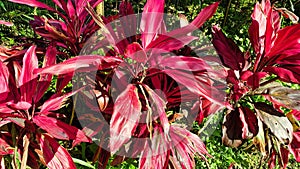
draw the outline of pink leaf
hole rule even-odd
[[[177,50],[183,47],[185,46],[183,45],[187,45],[191,42],[199,38],[195,37],[196,36],[187,36],[189,35],[178,37],[171,37],[167,35],[159,35],[159,38],[150,43],[147,48],[149,49],[156,48],[163,51],[168,51]],[[166,32],[165,34],[167,34]]]
[[[40,74],[39,82],[38,80],[36,95],[34,101],[35,102],[39,101],[44,94],[47,90],[51,83],[52,77],[52,75],[50,74],[42,74],[41,76]],[[56,61],[56,55],[57,51],[55,46],[54,45],[50,45],[47,49],[44,59],[43,67],[54,65]]]
[[[157,34],[162,22],[164,13],[164,0],[148,0],[144,8],[141,21],[140,28],[142,32],[142,44],[144,48],[148,48],[147,47]]]
[[[54,9],[43,3],[36,0],[8,0],[11,2],[22,4],[27,5],[33,7],[37,7],[46,9],[50,11],[55,11]]]
[[[176,160],[177,164],[180,164],[181,168],[184,168],[191,169],[195,167],[195,164],[194,157],[196,153],[202,157],[202,159],[206,160],[205,156],[203,155],[209,155],[205,147],[205,145],[198,136],[183,128],[176,126],[171,126],[170,129],[170,138],[173,140],[170,142],[172,145],[171,150],[172,154],[175,158],[174,159]]]
[[[36,73],[40,73],[38,74],[46,73],[58,75],[74,73],[77,70],[85,71],[100,70],[112,68],[117,66],[122,60],[118,58],[114,57],[105,56],[91,55],[87,55],[85,56],[77,56],[73,58],[69,59],[64,62],[51,66],[44,68],[37,69],[33,72]]]
[[[72,2],[72,0],[68,0],[67,5],[68,13],[70,18],[73,18],[75,16],[76,12]]]
[[[130,139],[138,124],[141,113],[141,110],[142,106],[138,96],[138,90],[135,85],[129,84],[125,90],[119,95],[115,102],[114,108],[110,124],[110,149],[112,153],[114,153],[125,143]]]
[[[67,151],[66,149],[59,145],[56,140],[49,136],[44,134],[45,135],[42,135],[39,141],[40,141],[40,145],[43,155],[44,159],[46,163],[47,167],[51,168],[60,169],[76,169],[76,167],[70,155]]]
[[[166,100],[163,100],[157,93],[147,86],[145,85],[143,85],[146,89],[150,97],[151,108],[153,113],[153,115],[151,116],[158,116],[160,118],[160,122],[163,127],[164,131],[164,133],[168,134],[169,132],[170,125],[167,117],[166,114],[165,110],[166,106]],[[150,117],[152,118],[154,117]],[[153,120],[155,120],[154,118]]]
[[[33,117],[33,122],[38,126],[49,133],[52,136],[58,139],[67,140],[74,140],[72,147],[73,145],[73,147],[79,143],[82,142],[90,142],[90,141],[85,135],[82,131],[77,128],[73,126],[71,126],[54,118],[49,117],[45,116],[37,115]]]
[[[19,80],[19,84],[21,92],[22,97],[22,101],[26,101],[30,103],[32,102],[32,98],[35,92],[35,91],[37,83],[36,77],[37,79],[37,75],[33,73],[34,69],[37,69],[38,67],[38,60],[36,54],[36,46],[31,46],[27,51],[24,56],[23,60],[23,64],[20,77]]]
[[[157,168],[163,169],[167,163],[168,152],[170,148],[169,146],[169,142],[165,136],[165,135],[162,130],[158,127],[157,126],[154,130],[153,136],[151,140],[151,142],[146,142],[144,149],[140,157],[139,164],[139,168],[142,169],[153,169],[153,165],[154,166]]]
[[[256,53],[262,55],[264,50],[264,37],[266,32],[267,22],[267,18],[268,14],[271,9],[270,1],[268,0],[267,1],[267,3],[264,3],[265,1],[262,2],[262,4],[260,4],[257,2],[254,8],[253,12],[251,16],[252,18],[252,22],[249,28],[249,30],[250,40],[254,49]]]
[[[23,101],[22,101],[15,103],[11,102],[7,102],[7,106],[12,109],[17,110],[26,110],[26,111],[30,108],[31,108],[32,105],[30,103]]]
[[[2,24],[8,26],[13,26],[13,23],[2,20],[0,20],[0,26]]]
[[[14,148],[9,145],[4,139],[0,138],[0,156],[8,155],[10,154],[14,154]]]
[[[77,92],[71,92],[67,94],[62,95],[64,96],[57,97],[59,96],[53,97],[52,97],[46,101],[45,102],[42,106],[40,111],[41,113],[58,110],[62,105],[66,99],[66,98],[71,96],[75,94]]]
[[[166,67],[172,69],[179,69],[192,72],[193,71],[202,71],[206,72],[207,71],[211,71],[211,67],[203,60],[199,58],[194,57],[176,56],[171,56],[169,57],[165,57],[160,61],[159,65],[166,68]]]

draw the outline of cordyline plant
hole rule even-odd
[[[197,135],[190,132],[188,127],[179,123],[178,119],[193,119],[187,124],[192,124],[195,120],[199,123],[210,114],[215,112],[223,106],[223,101],[219,91],[220,85],[212,79],[224,77],[223,71],[217,71],[202,59],[193,56],[191,50],[184,46],[198,38],[189,34],[201,27],[215,12],[219,3],[214,3],[201,11],[194,21],[187,25],[173,31],[167,32],[163,19],[164,1],[160,0],[149,0],[145,6],[139,27],[137,18],[124,19],[121,26],[111,29],[109,22],[116,18],[128,16],[134,13],[130,3],[123,1],[120,6],[120,12],[117,16],[110,18],[98,17],[92,9],[101,1],[61,0],[52,0],[60,9],[60,11],[36,0],[10,1],[42,8],[58,13],[62,20],[49,19],[38,17],[31,23],[35,31],[49,42],[42,67],[38,69],[38,59],[36,55],[36,46],[32,46],[26,50],[3,50],[1,64],[1,105],[0,109],[1,121],[1,143],[1,160],[4,168],[7,163],[6,158],[15,167],[26,168],[27,165],[35,169],[42,163],[50,168],[75,168],[74,161],[65,149],[56,140],[73,140],[73,147],[80,142],[88,142],[100,133],[99,149],[95,155],[99,162],[99,168],[105,168],[110,157],[116,153],[115,165],[130,157],[139,158],[139,168],[195,168],[195,154],[205,161],[209,155],[204,144]],[[63,114],[57,113],[66,98],[75,94],[74,103],[84,105],[88,108],[77,114],[85,114],[77,118],[83,120],[90,120],[90,125],[84,127],[80,130],[61,121]],[[93,46],[95,50],[100,49],[109,50],[103,55],[92,54],[73,57],[61,63],[56,63],[58,52],[55,46],[59,46],[69,50],[72,55],[77,55],[84,44],[97,27],[101,28],[104,37]],[[75,84],[82,84],[75,91],[65,94],[61,91],[75,74]],[[53,75],[58,76],[55,94],[49,98],[45,94],[51,83]],[[90,95],[97,99],[97,107],[92,106]],[[93,19],[86,24],[87,11],[91,14]],[[102,118],[95,118],[95,113],[101,114]],[[90,76],[90,72],[95,72],[95,76]],[[140,141],[133,141],[136,137]],[[104,127],[107,123],[109,128]],[[12,154],[14,156],[3,156]]]
[[[251,16],[252,20],[249,30],[250,39],[253,50],[254,56],[250,56],[249,52],[243,53],[233,41],[225,36],[217,25],[213,27],[213,43],[222,60],[223,65],[228,68],[227,82],[229,85],[228,101],[233,106],[233,110],[228,110],[224,118],[222,139],[224,144],[233,147],[239,147],[246,139],[253,138],[253,142],[259,149],[267,160],[270,168],[274,168],[278,158],[278,163],[282,168],[286,168],[290,152],[294,155],[296,161],[300,162],[300,157],[299,122],[300,118],[299,113],[299,102],[300,104],[299,90],[281,86],[278,80],[286,82],[299,84],[300,75],[299,72],[300,68],[299,64],[300,58],[300,25],[298,24],[281,28],[281,20],[279,12],[282,12],[286,16],[290,16],[294,20],[296,18],[291,12],[271,6],[270,0],[263,0],[255,5],[254,10]],[[284,112],[282,108],[286,108]]]
[[[106,18],[97,16],[90,6],[88,10],[101,28],[101,32],[104,37],[92,45],[86,45],[94,50],[101,49],[107,50],[104,56],[94,56],[89,55],[70,59],[58,64],[36,70],[37,74],[52,74],[61,75],[73,73],[80,74],[77,78],[86,82],[90,89],[79,93],[81,100],[76,101],[88,105],[89,110],[84,110],[84,116],[78,117],[82,120],[90,120],[89,125],[84,127],[83,131],[89,131],[88,136],[93,137],[101,133],[99,146],[99,160],[101,167],[105,167],[111,155],[116,153],[117,157],[114,163],[118,164],[128,157],[139,158],[139,168],[167,168],[171,166],[177,168],[195,168],[194,156],[198,155],[205,160],[205,155],[208,155],[204,144],[197,135],[193,134],[185,127],[175,123],[177,116],[182,116],[183,105],[190,104],[188,112],[185,116],[186,119],[196,119],[200,124],[204,117],[210,114],[212,109],[217,110],[223,105],[222,100],[215,96],[220,93],[212,78],[223,77],[222,73],[217,72],[203,60],[197,57],[193,57],[189,51],[185,54],[177,55],[173,51],[179,50],[197,38],[188,34],[196,30],[215,13],[218,3],[213,4],[203,9],[191,24],[167,33],[163,19],[164,1],[152,0],[145,5],[139,26],[135,26],[138,22],[136,17],[128,16],[134,13],[130,4],[125,1],[121,3],[119,17],[126,17],[120,20],[120,25],[113,29]],[[98,102],[98,109],[104,118],[100,119],[90,118],[97,116],[97,112],[91,113],[95,108],[91,103],[90,95],[94,95]],[[96,78],[88,74],[86,69],[96,71]],[[95,62],[100,64],[96,67],[85,67]],[[138,35],[134,32],[142,32]],[[109,128],[104,127],[107,123]],[[98,128],[91,127],[98,126]]]
[[[26,168],[27,165],[33,168],[39,168],[39,162],[51,168],[76,168],[67,150],[60,145],[56,139],[65,140],[73,140],[73,147],[82,141],[87,142],[91,141],[82,131],[61,121],[63,114],[53,112],[59,109],[65,99],[75,92],[63,94],[59,91],[46,100],[42,98],[51,83],[52,75],[46,74],[39,76],[33,73],[38,67],[38,59],[36,55],[36,46],[32,46],[28,49],[23,51],[10,51],[12,50],[1,51],[0,74],[1,83],[0,100],[0,105],[1,147],[0,151],[1,155],[1,168],[7,168],[10,163],[13,167],[20,168]],[[54,46],[49,46],[44,57],[43,67],[54,64],[56,59],[56,50]],[[61,89],[65,86],[58,84],[57,89]],[[4,155],[14,155],[9,158]]]
[[[33,21],[29,22],[35,32],[36,33],[44,38],[44,44],[50,44],[54,42],[63,49],[68,50],[61,53],[61,55],[66,54],[63,56],[68,57],[78,55],[81,49],[85,43],[95,31],[99,30],[99,27],[89,15],[85,8],[89,2],[92,7],[96,7],[103,0],[67,0],[69,1],[61,0],[55,0],[51,1],[57,6],[53,7],[48,5],[37,0],[9,0],[9,1],[17,3],[23,4],[48,10],[52,13],[57,15],[60,19],[48,18],[44,16],[35,16]]]

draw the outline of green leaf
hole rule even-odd
[[[76,158],[72,158],[72,160],[73,160],[75,164],[79,164],[86,167],[95,169],[95,167],[89,163],[82,160]]]

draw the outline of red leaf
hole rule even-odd
[[[257,2],[254,8],[253,12],[251,16],[252,18],[252,22],[249,28],[249,30],[250,40],[254,49],[256,53],[256,54],[260,54],[260,57],[263,53],[264,49],[264,43],[267,24],[267,17],[271,9],[270,1],[268,0],[267,1],[267,2],[264,1],[260,4]]]
[[[77,128],[73,126],[71,126],[54,118],[52,118],[50,117],[37,115],[33,117],[33,122],[38,126],[49,133],[52,136],[58,139],[67,140],[74,140],[73,144],[72,145],[73,147],[77,144],[81,142],[90,142],[90,141],[85,135],[82,131]]]
[[[67,151],[66,149],[59,145],[56,140],[51,137],[47,135],[42,135],[39,141],[40,141],[40,146],[43,153],[43,156],[46,163],[47,167],[51,168],[60,169],[76,169],[76,167],[70,155]]]
[[[286,82],[300,83],[300,69],[299,65],[287,65],[289,66],[273,67],[268,67],[264,68],[264,71],[275,74],[282,80]]]
[[[255,72],[247,78],[247,84],[253,88],[254,89],[258,88],[259,86],[260,80],[266,76],[268,74],[265,72]]]
[[[42,74],[41,76],[40,74],[39,82],[38,80],[36,95],[34,101],[35,102],[39,101],[44,94],[47,90],[51,83],[52,77],[52,75],[50,74]],[[56,55],[57,51],[55,46],[54,45],[50,45],[47,49],[44,59],[43,67],[54,65],[56,61]]]
[[[165,110],[166,106],[166,101],[161,98],[157,93],[147,86],[145,85],[143,85],[146,89],[150,97],[151,108],[153,113],[154,118],[155,116],[160,118],[161,126],[162,124],[165,133],[169,133],[169,131],[170,125],[167,117],[166,114]],[[150,123],[154,120],[156,119],[152,119],[152,121]],[[151,118],[153,118],[152,116]]]
[[[212,17],[215,12],[216,12],[219,2],[215,2],[215,3],[201,10],[201,11],[193,21],[188,25],[182,28],[173,30],[174,31],[169,32],[164,34],[164,36],[160,36],[149,44],[149,48],[157,48],[155,47],[159,45],[162,46],[161,44],[164,44],[165,41],[169,41],[173,43],[172,40],[175,39],[181,39],[182,42],[186,42],[186,40],[182,40],[185,38],[180,38],[187,36],[187,34],[196,30],[202,26],[206,20],[207,20]]]
[[[138,43],[134,42],[134,43],[128,45],[126,49],[125,54],[126,58],[130,58],[137,61],[137,62],[141,63],[145,63],[147,58],[147,56],[145,52],[142,48]]]
[[[178,70],[167,69],[162,71],[167,74],[167,75],[173,78],[176,82],[181,84],[185,86],[187,88],[193,93],[205,97],[211,101],[215,102],[218,104],[223,105],[223,103],[222,92],[218,91],[215,87],[213,87],[211,79],[206,76],[206,74],[203,74],[203,76],[197,75],[192,74],[194,73]]]
[[[297,162],[300,162],[300,131],[295,131],[297,132],[293,132],[293,138],[291,144],[289,144],[289,149],[294,156]]]
[[[50,11],[55,11],[54,9],[43,3],[36,0],[8,0],[11,2],[22,4],[27,5],[33,7],[37,7],[46,9]]]
[[[272,57],[281,54],[279,55],[284,55],[285,57],[297,54],[300,52],[300,42],[299,38],[300,30],[300,24],[296,24],[298,25],[294,25],[286,27],[278,31],[274,45],[270,52],[266,54],[268,57]]]
[[[38,74],[46,73],[58,75],[74,73],[77,70],[85,71],[100,70],[112,68],[118,65],[122,60],[118,58],[114,57],[105,56],[91,55],[86,55],[84,56],[77,56],[73,58],[69,59],[64,62],[51,66],[44,68],[37,69],[33,72],[36,73],[40,73]]]
[[[32,102],[32,98],[35,92],[37,81],[36,82],[37,75],[33,73],[34,69],[37,69],[38,67],[38,60],[36,54],[36,46],[31,46],[27,51],[24,56],[23,60],[23,64],[20,77],[19,78],[19,84],[21,92],[22,100],[27,102],[30,103]]]
[[[168,57],[164,57],[158,64],[160,66],[165,68],[166,67],[172,69],[180,69],[186,71],[191,71],[189,72],[196,71],[205,71],[203,72],[209,71],[207,72],[211,71],[211,67],[203,60],[199,58],[194,57],[176,56],[172,56]]]
[[[71,92],[67,94],[62,95],[64,96],[56,97],[52,97],[45,102],[42,106],[40,112],[42,113],[46,113],[50,111],[54,111],[60,109],[62,105],[66,99],[66,98],[71,96],[75,94],[77,92]]]
[[[14,154],[14,148],[9,145],[4,139],[0,138],[0,156],[8,155],[10,154]]]
[[[251,138],[257,134],[258,132],[258,121],[255,115],[249,108],[243,107],[241,108],[237,108],[233,110],[228,110],[228,112],[224,118],[224,122],[222,128],[223,132],[222,141],[224,144],[232,147],[236,147],[240,146],[240,145],[244,139]]]
[[[282,14],[285,18],[289,18],[294,24],[297,24],[299,20],[299,17],[292,12],[290,11],[285,8],[274,8],[274,9]]]
[[[142,15],[141,23],[140,24],[140,28],[142,32],[142,42],[143,48],[147,48],[147,47],[154,38],[158,32],[163,20],[164,10],[164,5],[165,1],[163,0],[148,0],[144,8]]]
[[[169,146],[169,142],[165,136],[164,132],[158,127],[157,126],[154,130],[153,136],[151,140],[151,142],[146,142],[144,149],[140,157],[139,162],[139,168],[142,169],[153,169],[154,165],[156,168],[163,169],[166,164],[167,159],[168,155],[168,152],[170,148]]]
[[[202,159],[206,160],[205,156],[203,155],[207,155],[210,156],[207,151],[205,147],[205,145],[198,136],[183,128],[175,126],[171,126],[170,129],[170,137],[172,140],[170,143],[172,144],[171,151],[173,156],[175,156],[178,164],[179,163],[182,169],[183,168],[187,168],[191,169],[195,167],[194,155],[196,153],[202,157]]]
[[[129,84],[125,90],[118,96],[115,102],[114,108],[110,124],[110,149],[112,153],[114,153],[125,143],[131,138],[131,136],[134,132],[138,124],[141,113],[141,110],[142,106],[138,96],[138,90],[135,85]]]
[[[8,84],[9,76],[9,72],[7,66],[5,64],[4,65],[2,61],[0,61],[0,82],[1,80],[0,87],[0,93],[1,93],[9,92]]]
[[[235,43],[230,39],[225,36],[219,27],[215,26],[213,28],[213,44],[220,57],[222,62],[225,66],[234,70],[241,70],[244,68],[245,64],[244,54],[243,54]]]

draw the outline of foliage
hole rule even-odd
[[[16,32],[25,37],[25,43],[20,45],[22,41],[6,43],[19,45],[9,48],[0,47],[0,131],[0,152],[1,168],[39,168],[43,166],[50,168],[121,168],[200,168],[210,165],[211,168],[249,168],[258,163],[263,166],[287,168],[291,153],[297,162],[300,162],[299,141],[299,85],[299,79],[300,27],[296,22],[298,17],[286,9],[273,6],[269,0],[263,0],[255,5],[251,18],[244,19],[251,9],[246,7],[251,1],[210,3],[202,0],[200,4],[191,3],[184,8],[177,6],[178,2],[157,0],[139,1],[132,6],[128,1],[104,3],[106,7],[115,9],[104,11],[106,16],[100,16],[93,10],[103,0],[52,0],[51,2],[34,0],[9,0],[16,3],[23,4],[36,8],[25,8],[31,13],[27,17],[34,32],[39,37],[34,37],[32,32]],[[221,60],[212,55],[194,56],[204,50],[193,43],[199,38],[192,35],[198,28],[207,34],[212,33],[212,42]],[[163,12],[191,14],[187,18],[194,21],[188,23],[184,15],[179,18],[186,23],[175,30],[168,30],[164,21]],[[1,18],[0,25],[6,28],[23,19],[12,13],[13,18]],[[205,124],[210,118],[214,121],[215,128],[212,134],[204,132]],[[241,15],[230,15],[236,5],[241,6],[240,10],[246,12]],[[228,38],[218,25],[213,26],[211,33],[208,29],[212,23],[221,25],[228,34]],[[233,24],[239,31],[231,30],[233,17],[238,21]],[[206,22],[217,11],[219,5],[219,12],[212,21]],[[37,13],[37,8],[46,9],[50,14],[44,15],[40,9]],[[142,13],[141,20],[135,14],[134,9]],[[226,79],[227,91],[222,83],[222,79]],[[224,118],[222,125],[218,124],[220,117]],[[291,9],[298,3],[289,3]],[[87,125],[81,125],[80,121],[87,121]],[[224,156],[217,152],[218,148],[225,154]],[[5,9],[4,3],[0,2],[0,7]],[[225,67],[214,67],[217,63]],[[68,89],[72,81],[73,90]],[[23,26],[28,27],[26,18]],[[222,96],[227,92],[226,101]],[[292,20],[282,19],[281,15]],[[282,23],[291,26],[281,27]],[[22,25],[15,30],[23,29]],[[181,4],[189,4],[187,0]],[[227,164],[221,162],[222,157]],[[237,149],[241,146],[245,150]],[[99,35],[96,39],[93,34]]]
[[[213,43],[221,58],[223,65],[228,68],[227,82],[230,88],[228,95],[228,102],[232,104],[233,109],[227,111],[222,128],[223,132],[222,142],[226,145],[236,147],[240,146],[245,139],[253,138],[253,142],[259,149],[267,161],[271,169],[276,165],[276,159],[281,167],[286,168],[288,161],[290,152],[294,155],[297,161],[299,161],[297,144],[299,140],[297,138],[298,128],[297,122],[299,98],[295,96],[299,91],[282,86],[274,81],[278,79],[287,82],[299,83],[298,73],[296,64],[299,59],[299,33],[295,30],[299,30],[299,25],[297,24],[280,29],[280,12],[292,19],[296,18],[291,12],[279,10],[271,5],[269,0],[256,4],[253,12],[251,16],[252,22],[249,28],[249,34],[251,45],[254,51],[255,56],[250,56],[249,52],[242,53],[232,40],[227,38],[216,25],[213,28]],[[292,110],[286,113],[282,111],[281,106]],[[257,95],[261,95],[270,102],[261,99],[257,99]]]

